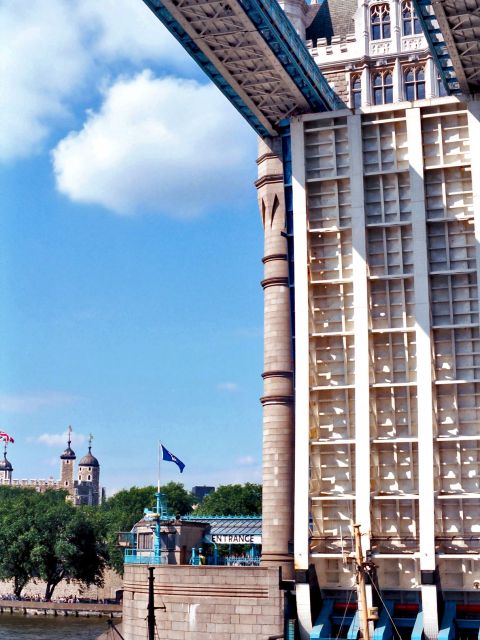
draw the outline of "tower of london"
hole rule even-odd
[[[26,488],[33,488],[40,493],[50,489],[66,491],[68,495],[66,499],[75,505],[84,505],[95,506],[100,503],[100,465],[98,460],[92,453],[92,435],[89,439],[88,451],[79,461],[77,474],[75,468],[76,455],[71,446],[71,427],[69,426],[67,447],[60,456],[60,479],[13,479],[13,466],[7,458],[7,446],[5,442],[3,458],[0,462],[0,486],[10,486]]]

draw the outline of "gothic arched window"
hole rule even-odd
[[[404,77],[405,99],[409,101],[412,101],[425,98],[425,71],[423,67],[409,67],[404,70]]]
[[[402,35],[407,36],[422,33],[422,27],[420,22],[416,14],[413,6],[411,0],[404,0],[402,3]]]
[[[370,16],[371,36],[372,40],[387,39],[391,37],[390,11],[389,4],[385,3],[380,4],[374,4],[370,9]]]
[[[376,105],[388,104],[393,102],[393,78],[392,73],[388,70],[374,74],[372,78],[372,85],[373,103]]]
[[[351,102],[352,108],[356,109],[361,107],[361,75],[354,75],[351,79]]]

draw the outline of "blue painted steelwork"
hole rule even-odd
[[[317,640],[330,638],[333,634],[332,631],[331,616],[333,612],[334,604],[334,600],[326,600],[323,604],[322,608],[315,624],[310,634],[310,640]]]
[[[431,0],[412,0],[415,10],[420,21],[433,58],[442,80],[444,87],[449,95],[461,94],[461,90],[441,31],[435,24],[437,20],[433,11]]]
[[[289,620],[287,621],[286,630],[286,634],[285,640],[295,640],[295,620]]]
[[[360,629],[360,619],[359,612],[357,611],[354,616],[348,631],[347,638],[347,640],[357,640]]]
[[[206,74],[261,137],[269,136],[268,130],[263,126],[258,118],[244,102],[200,49],[179,23],[174,19],[166,8],[157,0],[143,0],[170,32],[180,43]]]
[[[124,559],[125,564],[137,564],[154,565],[167,564],[167,558],[157,554],[137,549],[126,549]]]
[[[343,104],[332,89],[315,63],[309,52],[276,0],[238,0],[250,19],[255,25],[279,61],[300,90],[314,111],[327,111],[342,108]]]
[[[288,267],[288,279],[290,303],[291,343],[293,370],[294,380],[295,378],[295,293],[294,270],[294,233],[293,210],[292,173],[291,138],[289,122],[281,122],[280,132],[282,143],[282,156],[285,206],[286,224],[287,255]]]
[[[263,42],[265,59],[272,52],[283,70],[284,79],[289,85],[293,83],[298,89],[312,111],[322,111],[340,108],[342,104],[319,70],[313,59],[276,0],[230,0],[231,4],[246,16],[259,37],[259,43]],[[221,64],[212,53],[212,60],[196,43],[186,30],[188,24],[187,19],[183,25],[173,16],[168,7],[168,3],[160,0],[143,0],[147,5],[194,59],[208,76],[244,117],[259,135],[263,137],[271,135],[278,124],[266,115],[268,108],[263,111],[261,107],[246,104],[244,99],[222,74]],[[262,122],[262,118],[271,122],[272,127],[270,131]],[[236,33],[240,38],[245,31],[238,27]],[[301,104],[297,110],[305,112],[305,105]],[[262,82],[262,76],[258,75],[259,81]],[[281,76],[281,68],[277,70]]]
[[[153,511],[148,508],[144,509],[144,520],[155,522],[155,526],[153,538],[154,557],[160,557],[161,553],[161,539],[160,535],[161,521],[168,518],[167,511],[164,505],[163,495],[159,491],[155,493],[156,501],[156,510]]]
[[[456,603],[447,601],[445,604],[445,608],[441,624],[441,627],[439,631],[438,640],[454,640],[455,636],[455,627],[456,607]]]
[[[391,619],[393,614],[394,608],[394,603],[391,601],[385,601],[384,606],[380,614],[379,620],[374,632],[373,636],[373,640],[390,640],[392,636],[393,627]]]
[[[413,629],[411,637],[411,640],[422,640],[423,636],[423,613],[421,610],[417,615]]]

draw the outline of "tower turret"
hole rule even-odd
[[[93,436],[90,433],[89,442],[88,453],[82,457],[79,463],[78,476],[77,502],[80,504],[98,505],[100,494],[100,466],[98,460],[91,452]]]
[[[65,489],[73,496],[74,486],[74,463],[76,459],[75,453],[71,447],[71,439],[72,427],[68,426],[68,443],[66,448],[60,457],[61,463],[61,487]]]
[[[7,458],[6,453],[7,455],[7,444],[5,441],[4,448],[4,455],[3,460],[0,460],[0,484],[11,484],[12,478],[13,466]]]

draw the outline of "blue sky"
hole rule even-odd
[[[156,445],[159,440],[187,464],[182,476],[171,462],[162,464],[162,481],[181,481],[186,485],[260,481],[261,443],[262,299],[262,233],[254,189],[256,146],[255,135],[140,0],[37,0],[29,5],[19,0],[0,0],[1,43],[0,148],[0,305],[0,428],[16,437],[8,452],[16,478],[59,477],[59,460],[69,423],[74,429],[73,445],[79,458],[86,452],[88,433],[94,434],[93,451],[101,462],[101,479],[108,492],[156,481]]]

